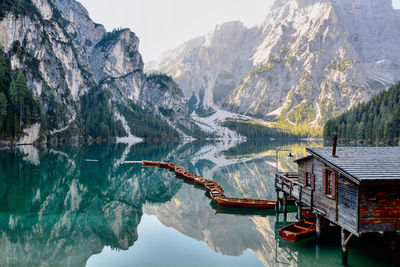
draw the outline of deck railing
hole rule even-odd
[[[313,191],[308,188],[304,187],[303,183],[299,182],[299,177],[298,173],[288,173],[280,172],[276,173],[275,180],[275,186],[276,190],[282,191],[286,195],[292,198],[305,205],[312,207],[313,203]]]

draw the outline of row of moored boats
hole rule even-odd
[[[251,209],[271,209],[275,208],[276,202],[271,200],[263,199],[237,198],[227,197],[222,186],[217,183],[216,181],[201,177],[200,175],[194,174],[186,170],[181,166],[174,163],[166,162],[150,161],[143,160],[143,161],[134,163],[141,163],[147,166],[152,166],[164,168],[174,172],[178,175],[188,180],[188,181],[205,187],[209,193],[212,200],[216,202],[219,206],[226,207],[244,208]],[[279,230],[279,235],[285,240],[294,242],[311,236],[316,233],[316,221],[313,213],[303,212],[305,219],[286,226]],[[295,201],[289,200],[287,204],[294,204]],[[282,199],[280,199],[282,205]]]
[[[277,202],[265,199],[236,198],[228,197],[225,195],[223,187],[216,182],[216,181],[204,178],[199,175],[190,172],[186,170],[181,166],[174,163],[153,161],[149,161],[143,160],[143,164],[149,166],[157,166],[163,168],[167,168],[174,172],[178,175],[188,180],[198,184],[204,186],[210,194],[211,199],[216,202],[219,206],[230,207],[242,208],[255,209],[273,209]]]

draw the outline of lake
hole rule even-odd
[[[175,162],[190,171],[215,180],[224,187],[228,196],[275,199],[274,178],[276,160],[275,155],[277,149],[288,149],[298,158],[306,155],[305,146],[323,146],[321,142],[296,142],[272,140],[242,143],[230,142],[196,142],[184,144],[172,143],[144,143],[133,145],[124,144],[47,147],[22,146],[16,149],[2,149],[0,155],[0,266],[311,266],[341,266],[340,232],[335,227],[328,227],[319,241],[313,238],[293,244],[280,239],[276,233],[279,228],[296,220],[296,212],[290,212],[285,220],[282,214],[277,215],[272,211],[249,215],[233,210],[223,210],[214,205],[203,189],[176,177],[173,173],[163,169],[138,165],[122,165],[125,160],[151,160]],[[355,266],[399,266],[398,256],[388,243],[375,236],[361,239],[354,238],[349,247],[349,264]],[[286,152],[280,152],[278,159],[279,170],[296,171],[296,165]]]

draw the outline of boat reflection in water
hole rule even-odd
[[[298,156],[307,144],[276,143],[267,142],[242,144],[197,142],[180,146],[176,144],[96,145],[78,147],[44,148],[25,147],[21,150],[1,150],[0,160],[0,266],[36,266],[40,265],[57,266],[124,266],[128,265],[143,266],[202,266],[206,264],[210,266],[278,266],[284,264],[291,266],[309,266],[313,261],[327,266],[341,264],[338,234],[322,240],[317,250],[315,237],[293,245],[278,238],[277,229],[295,220],[295,213],[289,213],[285,223],[283,215],[276,216],[274,211],[243,211],[215,206],[205,191],[193,181],[185,182],[166,169],[120,164],[125,160],[140,160],[144,159],[177,163],[192,173],[216,180],[225,190],[225,194],[234,197],[274,199],[275,149],[291,149]],[[365,247],[360,244],[351,247],[350,262],[361,265],[376,264],[388,265],[394,261],[388,257],[379,260],[369,253],[364,253]],[[294,163],[282,156],[279,160],[279,167],[289,170],[295,168]]]

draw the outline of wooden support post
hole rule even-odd
[[[276,193],[276,204],[275,209],[278,214],[279,212],[279,191],[277,188]]]
[[[283,200],[284,215],[286,216],[287,214],[287,195],[288,194],[284,193]]]
[[[310,207],[312,211],[313,209],[313,192],[315,191],[311,190],[310,203]]]
[[[321,216],[317,214],[316,217],[316,232],[317,238],[320,238],[321,234]]]
[[[302,219],[302,206],[300,202],[298,200],[297,203],[297,219],[300,220]]]
[[[352,236],[352,234],[348,232],[348,231],[343,228],[341,230],[341,235],[342,253],[342,264],[343,266],[347,266],[348,264],[348,243],[350,239]]]
[[[302,186],[299,186],[299,199],[298,200],[300,203],[301,205],[302,197]]]

